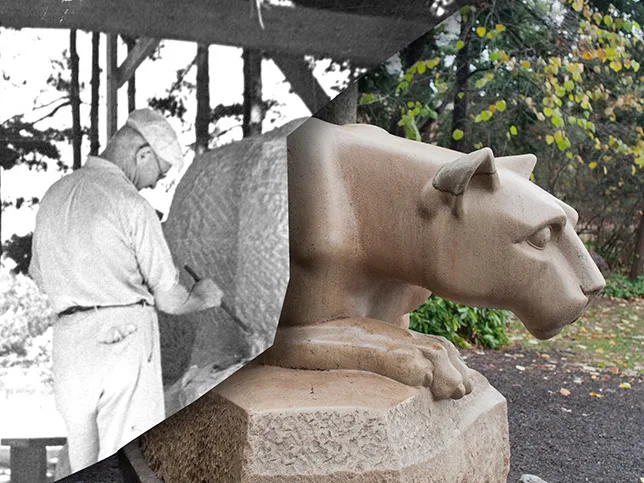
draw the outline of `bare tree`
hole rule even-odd
[[[72,112],[72,134],[73,156],[73,169],[77,169],[81,167],[81,150],[82,136],[80,124],[80,96],[79,73],[79,57],[77,53],[76,43],[77,39],[77,30],[70,30],[70,49],[71,71],[70,97]]]
[[[244,137],[261,134],[262,130],[262,124],[265,114],[265,110],[262,101],[262,91],[261,68],[262,56],[261,52],[249,49],[245,49],[243,53],[244,71],[244,93],[243,116],[243,133]]]
[[[128,97],[128,113],[136,109],[136,89],[135,72],[132,73],[128,81],[128,89],[127,93]],[[137,41],[136,38],[123,36],[123,40],[127,46],[128,56],[132,50],[135,46]]]
[[[467,119],[468,105],[468,82],[470,75],[470,54],[471,24],[466,18],[462,18],[459,39],[463,43],[463,47],[456,54],[456,77],[455,81],[453,103],[454,103],[451,132],[453,133],[457,129],[465,132]],[[459,151],[466,151],[464,138],[458,139],[452,138],[450,148]]]
[[[209,46],[206,44],[199,44],[197,50],[197,58],[196,62],[197,66],[196,83],[197,110],[195,124],[196,137],[195,150],[196,154],[200,154],[208,150],[209,140],[210,110],[209,79]]]
[[[633,256],[633,260],[630,271],[629,276],[629,280],[635,280],[642,272],[644,268],[644,210],[641,211],[640,218],[639,227],[637,232],[636,239],[635,250]]]
[[[100,67],[99,60],[100,32],[92,32],[92,64],[91,87],[90,129],[89,131],[90,147],[90,155],[97,156],[100,148],[98,128],[99,116],[99,107]]]

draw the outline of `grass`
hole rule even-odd
[[[644,299],[625,300],[601,297],[591,306],[577,322],[564,328],[560,334],[547,341],[540,341],[531,336],[516,317],[511,316],[506,326],[510,341],[506,348],[519,346],[542,353],[552,351],[566,353],[567,360],[573,364],[602,372],[606,371],[616,375],[633,376],[644,376]]]

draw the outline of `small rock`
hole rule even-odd
[[[519,483],[547,483],[546,481],[537,476],[529,474],[525,474],[521,476],[521,478],[516,482]]]

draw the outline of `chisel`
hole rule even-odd
[[[222,300],[220,306],[233,320],[234,322],[248,334],[252,334],[252,330],[245,324],[236,316],[232,312]],[[194,279],[195,283],[200,282],[201,278],[191,267],[186,264],[184,268],[188,273]]]

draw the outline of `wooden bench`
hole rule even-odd
[[[4,438],[0,440],[0,445],[10,446],[10,461],[11,483],[47,483],[47,455],[46,448],[49,446],[63,446],[66,442],[66,437],[48,437],[44,438]]]

